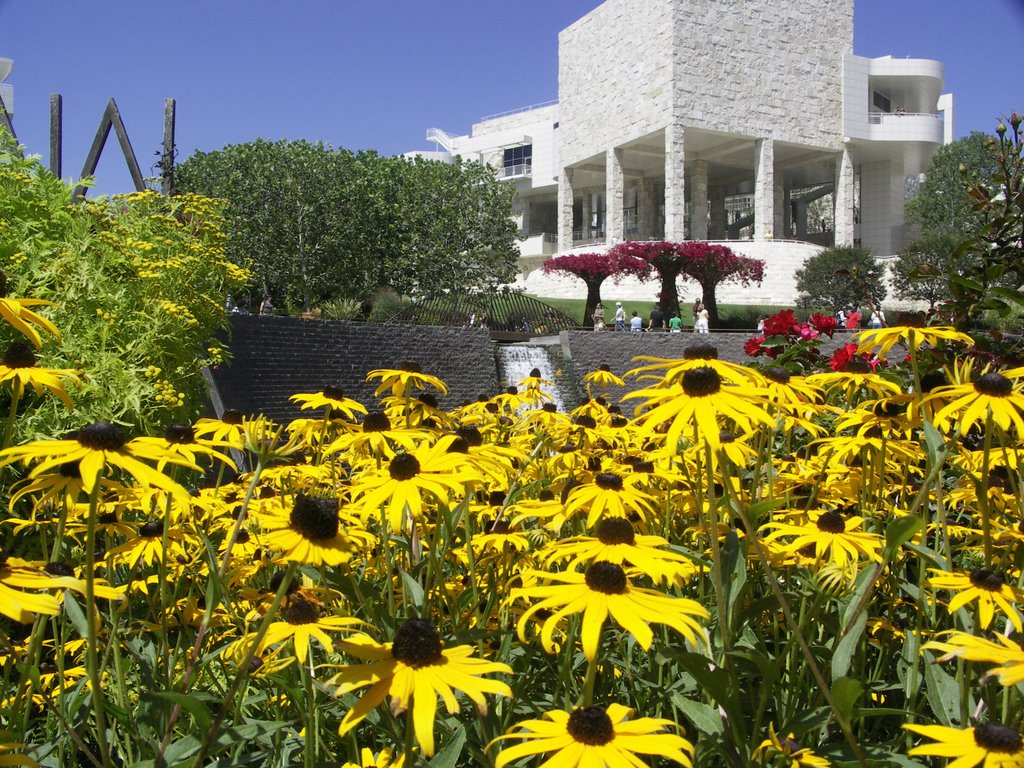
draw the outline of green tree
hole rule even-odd
[[[963,239],[980,227],[982,222],[979,213],[974,209],[969,187],[980,179],[990,178],[996,170],[996,163],[988,149],[989,137],[979,131],[973,133],[938,149],[932,158],[926,176],[915,197],[905,204],[905,213],[907,221],[918,226],[922,235],[947,233]]]
[[[251,265],[258,287],[288,305],[307,309],[335,298],[366,298],[376,287],[388,286],[402,293],[426,294],[506,282],[514,277],[517,258],[514,224],[509,217],[515,188],[496,179],[492,171],[479,163],[446,163],[396,157],[382,157],[373,152],[353,153],[319,143],[255,141],[208,153],[197,153],[180,165],[175,175],[178,189],[228,200],[229,256],[237,263]]]
[[[948,232],[932,233],[923,235],[901,249],[891,267],[891,275],[894,294],[904,300],[927,302],[931,310],[950,298],[950,276],[967,273],[974,260],[971,256],[962,252],[960,237]]]
[[[833,311],[849,305],[859,306],[865,302],[880,303],[885,297],[884,267],[878,265],[868,249],[851,246],[835,246],[809,258],[795,274],[797,290],[808,295],[811,304],[826,307]]]

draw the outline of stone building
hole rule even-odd
[[[907,238],[902,203],[914,190],[935,149],[952,138],[952,97],[942,96],[943,64],[928,59],[863,58],[853,53],[853,0],[607,0],[559,34],[558,101],[484,118],[462,137],[432,128],[427,137],[439,145],[438,157],[457,155],[486,162],[517,185],[516,215],[524,238],[521,248],[524,277],[552,253],[601,249],[623,239],[725,240],[734,250],[768,260],[767,284],[754,301],[789,300],[793,270],[821,246],[862,243],[880,257],[893,255]]]

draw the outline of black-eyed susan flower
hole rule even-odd
[[[549,768],[641,768],[646,765],[638,756],[647,755],[669,760],[690,768],[694,754],[693,745],[677,732],[680,728],[669,720],[657,718],[630,719],[634,713],[630,708],[614,703],[606,707],[595,705],[575,709],[571,712],[556,710],[546,712],[542,719],[527,720],[516,724],[511,731],[491,742],[487,748],[508,739],[521,741],[516,745],[505,747],[495,759],[495,768],[501,768],[522,758],[542,754],[550,755],[542,765]]]
[[[232,469],[237,469],[233,460],[227,455],[217,450],[216,447],[232,447],[228,440],[217,440],[210,438],[201,440],[197,438],[196,432],[192,424],[179,424],[168,425],[161,438],[143,436],[137,439],[138,444],[152,445],[163,452],[178,456],[188,465],[198,465],[198,458],[204,457],[221,462]],[[170,459],[163,458],[158,461],[157,467],[161,472]]]
[[[292,642],[296,657],[300,664],[305,664],[309,656],[311,641],[315,638],[329,654],[334,652],[334,644],[329,633],[348,631],[365,623],[354,618],[331,615],[323,615],[319,606],[312,602],[299,597],[289,600],[287,606],[282,608],[280,613],[281,621],[272,621],[256,652],[258,656],[268,649],[283,643]],[[251,637],[246,636],[229,648],[229,655],[237,659],[246,658],[251,645]]]
[[[767,544],[784,537],[793,537],[783,545],[783,550],[792,553],[813,547],[813,556],[816,561],[828,559],[840,565],[863,557],[875,562],[880,562],[883,541],[879,535],[859,531],[865,520],[857,515],[845,516],[841,510],[828,510],[810,514],[808,522],[804,524],[777,522],[767,523],[761,530],[770,532],[763,538]]]
[[[344,390],[339,387],[331,385],[325,385],[320,392],[294,394],[289,399],[299,404],[301,409],[326,409],[331,417],[335,418],[342,415],[351,420],[355,419],[355,413],[367,414],[367,409],[362,404],[355,400],[345,396]]]
[[[379,397],[384,393],[390,390],[391,396],[400,397],[412,396],[416,391],[425,389],[428,385],[443,394],[447,394],[447,385],[440,379],[434,376],[423,373],[422,366],[414,362],[404,362],[396,369],[377,369],[369,372],[365,379],[369,382],[379,378],[379,383],[374,392],[374,397]]]
[[[598,521],[591,536],[574,537],[553,542],[539,554],[545,565],[566,561],[566,569],[575,570],[578,566],[600,561],[632,566],[656,582],[678,583],[686,580],[698,570],[688,558],[665,549],[669,541],[659,536],[637,534],[631,522],[623,517],[605,517]]]
[[[997,607],[1019,632],[1024,631],[1024,624],[1014,604],[1024,602],[1024,591],[1007,583],[1003,576],[988,569],[979,569],[969,573],[949,572],[931,568],[931,574],[926,584],[933,589],[949,590],[957,593],[949,600],[948,609],[950,615],[976,601],[977,605],[979,625],[983,629],[987,629],[991,623]]]
[[[344,735],[361,722],[373,709],[390,696],[392,712],[406,712],[411,706],[415,736],[423,755],[434,755],[434,722],[439,694],[450,714],[457,714],[460,709],[454,692],[461,692],[470,698],[481,711],[486,711],[485,694],[511,696],[511,690],[506,683],[481,677],[486,674],[513,672],[508,665],[472,657],[475,648],[466,644],[446,649],[436,629],[428,620],[410,619],[399,627],[391,644],[379,644],[364,634],[341,640],[343,650],[349,655],[370,663],[345,666],[327,684],[336,688],[334,695],[339,696],[366,687],[370,688],[346,714],[339,726],[339,735]]]
[[[666,422],[665,439],[670,447],[675,446],[682,437],[693,442],[703,439],[716,448],[723,427],[744,432],[751,431],[760,425],[769,425],[774,421],[763,407],[760,389],[748,383],[726,385],[717,369],[706,366],[687,368],[682,374],[680,383],[670,386],[638,390],[624,396],[623,400],[634,398],[646,398],[640,408],[641,412],[636,419],[642,435],[657,433]]]
[[[629,517],[634,515],[643,518],[650,514],[654,502],[654,498],[636,488],[639,477],[634,475],[624,477],[614,472],[601,472],[594,475],[593,481],[581,484],[572,489],[565,502],[564,511],[566,518],[570,518],[582,509],[587,511],[587,528],[592,527],[601,519],[607,517]]]
[[[797,740],[792,732],[782,739],[776,734],[773,723],[769,723],[768,730],[770,735],[754,750],[753,759],[762,765],[786,765],[790,768],[827,768],[831,765],[830,761],[814,754],[813,750],[802,745]]]
[[[182,487],[143,460],[164,461],[199,470],[198,466],[173,453],[154,445],[136,440],[129,441],[123,427],[107,422],[97,422],[78,429],[69,439],[36,441],[6,449],[0,453],[0,467],[20,460],[27,463],[34,460],[38,462],[28,474],[34,478],[76,461],[85,493],[91,493],[107,469],[111,467],[122,470],[130,475],[142,486],[152,486],[187,498],[187,494]]]
[[[0,270],[0,317],[16,330],[27,338],[38,348],[42,346],[42,339],[39,331],[49,335],[59,341],[62,335],[53,323],[29,308],[36,306],[55,306],[53,302],[41,299],[11,298],[8,294],[8,280],[6,274]]]
[[[381,411],[371,411],[366,416],[360,426],[349,433],[342,435],[325,449],[325,456],[347,451],[374,457],[393,457],[396,453],[396,446],[407,452],[414,451],[418,445],[430,437],[430,432],[420,429],[394,427],[388,415]]]
[[[625,387],[625,382],[623,379],[612,372],[609,364],[601,364],[598,368],[584,375],[583,381],[587,388],[588,395],[591,395],[591,388],[594,387],[603,390],[613,386],[618,387]]]
[[[339,499],[335,497],[317,497],[301,493],[295,496],[289,512],[285,515],[282,509],[276,506],[273,510],[258,514],[257,519],[266,530],[262,538],[266,546],[280,553],[285,560],[315,565],[324,564],[334,566],[350,561],[355,553],[367,549],[373,540],[371,535],[360,530],[356,519],[349,516],[342,516]]]
[[[1001,373],[990,371],[979,376],[972,383],[940,387],[927,396],[926,402],[937,400],[947,403],[935,414],[935,426],[943,430],[949,429],[954,421],[962,434],[966,434],[971,427],[977,423],[983,428],[990,416],[993,423],[1005,431],[1015,426],[1018,435],[1024,435],[1024,418],[1021,413],[1024,408],[1024,395],[1021,391],[1024,381],[1021,377],[1011,378]]]
[[[954,631],[945,635],[940,639],[928,642],[923,646],[923,650],[937,651],[942,654],[938,660],[942,662],[957,658],[996,665],[984,677],[995,676],[1002,686],[1014,686],[1024,681],[1024,649],[1017,640],[998,634],[991,640],[964,632]]]
[[[157,562],[163,562],[185,553],[182,544],[182,532],[172,527],[166,531],[166,550],[164,545],[165,531],[165,520],[153,520],[142,525],[139,529],[137,537],[107,552],[116,564],[134,568],[140,563],[147,566]]]
[[[762,380],[761,374],[753,368],[719,359],[718,348],[702,341],[686,347],[682,359],[670,359],[647,356],[638,356],[633,359],[647,364],[626,372],[626,376],[637,376],[641,378],[660,378],[649,375],[653,371],[664,371],[660,379],[662,386],[668,386],[681,383],[687,371],[704,367],[714,369],[723,381],[740,386],[751,385],[761,386]]]
[[[541,643],[548,653],[556,653],[557,646],[552,636],[564,617],[583,613],[582,648],[587,659],[592,662],[597,656],[601,630],[609,615],[646,650],[650,648],[653,638],[649,623],[661,623],[677,631],[695,647],[707,646],[705,631],[697,619],[706,620],[711,616],[699,602],[685,598],[673,598],[657,591],[632,586],[624,569],[618,564],[602,561],[591,563],[585,573],[574,572],[558,573],[533,572],[533,576],[547,584],[512,590],[509,600],[532,599],[538,600],[520,616],[516,628],[521,640],[526,642],[526,628],[532,618],[539,614],[544,615],[541,631]]]
[[[466,488],[481,482],[483,478],[461,453],[447,451],[454,437],[448,436],[431,445],[422,446],[414,452],[400,453],[390,460],[386,468],[368,471],[360,475],[352,484],[355,501],[363,511],[364,518],[383,507],[393,533],[399,533],[406,528],[406,509],[412,522],[421,520],[426,496],[446,504],[452,498],[465,492]]]
[[[942,343],[955,344],[962,344],[966,346],[974,346],[974,340],[968,335],[957,331],[951,327],[941,327],[891,326],[887,327],[861,330],[857,337],[858,345],[857,354],[872,353],[883,359],[898,342],[908,349],[917,349],[924,344],[936,346]]]
[[[952,759],[946,768],[971,768],[980,764],[985,768],[1019,768],[1024,765],[1024,741],[1018,729],[1000,724],[981,724],[965,729],[938,725],[905,724],[903,728],[932,740],[909,750],[908,756],[934,756]]]
[[[11,387],[13,399],[16,403],[23,396],[26,386],[31,386],[36,393],[41,395],[44,391],[48,391],[62,401],[67,407],[72,408],[73,404],[64,384],[65,380],[80,385],[79,372],[69,369],[59,369],[41,368],[36,365],[37,357],[31,346],[22,342],[15,342],[8,346],[0,362],[0,385],[6,384]]]
[[[360,753],[360,763],[350,762],[343,763],[342,768],[403,768],[405,759],[404,754],[394,755],[394,751],[389,748],[385,748],[375,755],[370,748],[363,748]]]
[[[59,610],[59,601],[50,591],[70,588],[81,590],[81,583],[75,578],[68,576],[53,576],[42,569],[18,558],[0,556],[0,613],[20,623],[31,622],[37,614],[56,615]]]
[[[232,409],[225,409],[219,419],[201,418],[193,426],[194,433],[197,438],[205,438],[216,443],[241,449],[244,439],[243,426],[247,419],[242,412]]]

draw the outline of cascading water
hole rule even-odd
[[[543,379],[554,382],[553,386],[542,389],[552,397],[552,401],[561,412],[565,412],[568,400],[573,399],[562,388],[564,384],[564,375],[554,367],[549,349],[545,346],[517,344],[497,345],[496,352],[499,383],[502,387],[516,386],[520,380],[529,376],[534,367],[539,370]]]

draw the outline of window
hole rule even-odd
[[[532,144],[526,144],[504,149],[502,176],[507,177],[511,176],[530,175],[532,167]]]
[[[878,91],[872,91],[872,103],[874,107],[882,112],[889,113],[892,111],[892,106],[891,99]]]

